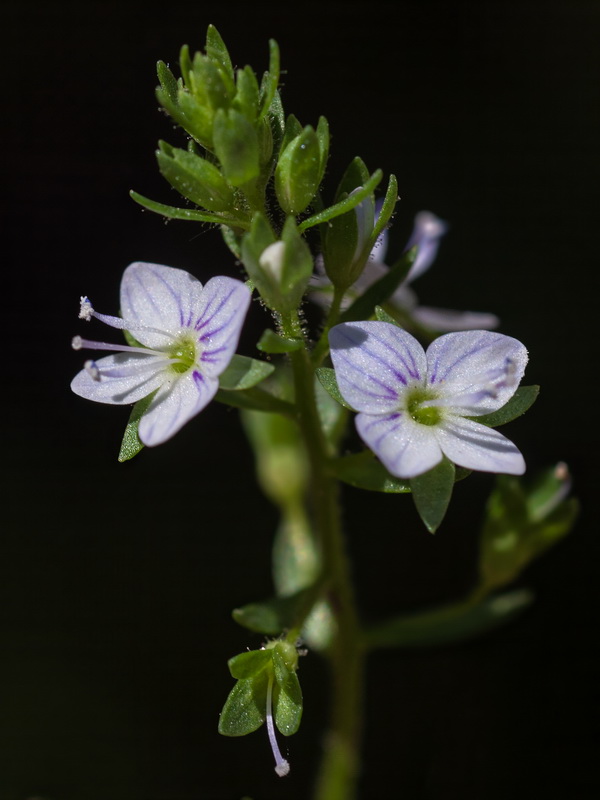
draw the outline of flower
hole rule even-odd
[[[492,329],[498,326],[499,320],[494,314],[483,312],[460,311],[419,305],[418,298],[410,286],[413,281],[429,269],[436,257],[441,239],[448,231],[448,224],[429,211],[421,211],[415,217],[413,230],[406,246],[405,252],[417,246],[417,255],[405,279],[391,296],[388,301],[390,305],[407,314],[418,324],[433,331],[452,331],[472,329]],[[370,286],[385,275],[389,268],[385,262],[387,247],[388,231],[384,230],[375,243],[363,272],[346,294],[342,307],[346,308]],[[311,282],[312,292],[310,298],[321,304],[328,302],[330,285],[324,273],[322,259],[318,259],[316,264],[317,274]]]
[[[156,264],[136,262],[128,266],[123,275],[120,292],[121,318],[108,316],[95,311],[87,297],[81,297],[80,318],[90,321],[92,316],[113,327],[123,329],[133,336],[140,346],[117,345],[74,338],[72,347],[116,351],[114,355],[86,362],[85,367],[72,381],[71,388],[78,395],[98,402],[121,405],[133,403],[154,394],[139,423],[138,436],[145,445],[152,446],[165,442],[207,405],[218,390],[218,376],[225,370],[234,354],[251,296],[249,289],[240,281],[222,276],[213,277],[204,286],[186,271]]]
[[[391,474],[403,478],[415,477],[435,467],[445,456],[457,465],[479,471],[520,474],[525,471],[524,459],[514,444],[497,431],[472,419],[498,410],[512,397],[523,375],[527,360],[527,350],[517,339],[497,333],[479,330],[449,333],[436,339],[425,352],[415,338],[401,328],[386,322],[372,321],[344,323],[333,327],[329,334],[331,353],[339,389],[343,397],[358,413],[355,421],[359,435],[380,459]]]

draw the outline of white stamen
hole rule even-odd
[[[80,307],[79,318],[89,322],[94,317],[105,324],[117,329],[133,332],[140,331],[156,333],[167,336],[174,339],[174,335],[169,331],[162,330],[152,326],[130,324],[126,324],[125,320],[120,317],[112,316],[95,311],[88,297],[83,295],[80,299]]]
[[[160,351],[142,347],[136,347],[125,345],[119,345],[110,343],[87,340],[79,336],[75,336],[72,340],[72,348],[76,350],[82,349],[105,350],[119,352],[127,352],[140,353],[144,355],[150,355],[159,356],[167,360],[177,360],[171,359],[167,353]]]
[[[91,360],[87,360],[84,364],[84,369],[86,370],[93,380],[99,382],[100,380],[100,370],[95,361]]]
[[[80,305],[79,318],[89,322],[94,314],[94,310],[90,301],[87,296],[80,296]]]
[[[290,772],[290,766],[287,760],[283,758],[278,746],[275,734],[272,712],[272,697],[273,677],[269,677],[266,702],[266,719],[268,735],[273,754],[276,762],[275,771],[279,777],[284,777]]]

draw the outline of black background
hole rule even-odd
[[[171,1],[160,5],[149,2],[8,2],[3,17],[3,269],[4,331],[2,529],[0,544],[0,800],[24,800],[35,795],[61,800],[214,800],[306,798],[312,785],[327,707],[327,673],[316,654],[301,662],[306,714],[300,732],[286,743],[293,772],[284,782],[275,777],[264,730],[237,741],[216,734],[218,712],[231,686],[225,659],[261,642],[231,622],[230,608],[270,594],[269,552],[276,515],[255,487],[251,459],[235,413],[213,404],[172,441],[125,465],[115,462],[127,410],[86,403],[69,392],[69,382],[82,363],[68,342],[82,328],[77,316],[79,294],[90,294],[97,309],[116,314],[120,275],[129,261],[147,260],[187,269],[203,280],[214,274],[241,274],[215,231],[142,212],[127,196],[130,188],[169,204],[176,197],[157,173],[153,153],[158,137],[179,145],[184,139],[158,110],[153,94],[157,59],[176,65],[180,44],[202,48],[207,23],[217,24],[237,65],[267,68],[267,38],[276,37],[282,49],[284,106],[307,124],[326,114],[334,132],[326,185],[332,191],[346,163],[355,155],[398,176],[402,199],[391,235],[392,256],[403,249],[414,213],[426,207],[452,223],[435,267],[414,286],[426,304],[498,312],[504,331],[524,341],[531,353],[527,379],[544,387],[537,406],[508,432],[522,449],[531,469],[566,460],[585,510],[571,538],[526,571],[519,584],[535,589],[538,603],[512,626],[467,644],[434,651],[378,654],[370,663],[362,796],[468,800],[565,796],[583,798],[595,796],[598,560],[597,526],[590,521],[597,483],[597,322],[598,44],[600,8],[597,2],[302,2],[295,6]],[[460,598],[473,583],[476,561],[476,531],[491,478],[479,475],[458,486],[450,515],[435,538],[423,532],[408,499],[346,493],[348,533],[363,617],[368,619]],[[240,351],[250,354],[265,321],[255,306]]]

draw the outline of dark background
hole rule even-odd
[[[571,538],[526,571],[519,584],[535,589],[538,603],[514,624],[476,641],[446,649],[377,655],[370,662],[363,797],[450,800],[595,796],[598,532],[590,517],[598,482],[597,365],[598,47],[600,8],[597,2],[304,2],[290,7],[173,1],[161,5],[149,2],[8,2],[3,9],[3,277],[5,352],[3,407],[2,533],[0,540],[0,800],[200,800],[306,798],[312,785],[327,708],[327,673],[316,654],[301,662],[306,714],[299,734],[286,742],[293,771],[284,782],[275,776],[264,730],[238,741],[217,736],[218,712],[232,684],[225,659],[261,641],[230,621],[231,608],[270,593],[269,553],[276,515],[255,487],[252,462],[235,413],[213,404],[172,441],[122,466],[115,459],[128,411],[84,402],[67,388],[83,359],[68,346],[83,324],[76,320],[79,294],[90,294],[97,309],[116,314],[120,273],[134,259],[186,268],[201,278],[240,272],[215,231],[142,212],[127,196],[130,188],[169,204],[176,198],[156,170],[153,153],[158,137],[179,145],[184,139],[156,109],[154,64],[160,57],[175,66],[182,42],[201,49],[208,23],[217,24],[237,65],[267,68],[267,38],[276,37],[282,49],[284,106],[307,124],[326,114],[334,133],[326,186],[332,191],[345,165],[355,155],[398,176],[402,199],[391,235],[392,256],[403,249],[414,213],[426,207],[453,224],[434,268],[415,287],[426,304],[497,312],[504,331],[524,341],[532,354],[527,379],[544,387],[537,407],[510,429],[532,469],[566,460],[585,510]],[[407,498],[346,493],[349,548],[354,563],[362,613],[367,619],[458,599],[475,580],[477,526],[491,478],[479,475],[457,486],[455,502],[436,538],[424,533]],[[241,350],[249,355],[265,321],[255,307]]]

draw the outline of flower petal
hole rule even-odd
[[[398,408],[399,398],[408,384],[423,383],[426,372],[426,358],[421,345],[408,333],[392,324],[381,322],[350,322],[335,326],[329,333],[332,360],[335,368],[338,385],[343,396],[351,406],[359,411],[375,414],[390,412]]]
[[[499,432],[482,424],[460,417],[450,416],[440,425],[433,428],[439,445],[446,456],[459,466],[479,471],[522,475],[525,471],[525,462],[521,453],[513,443]]]
[[[186,271],[166,266],[142,262],[134,262],[127,267],[123,275],[120,295],[121,313],[127,327],[138,341],[148,347],[155,348],[169,347],[173,342],[173,338],[184,329],[190,327],[196,317],[202,291],[202,284]]]
[[[79,396],[98,402],[110,404],[131,404],[150,394],[165,381],[165,369],[168,365],[167,360],[161,357],[136,353],[119,353],[98,359],[95,364],[99,370],[100,380],[94,380],[88,371],[83,370],[77,374],[71,383],[71,389]]]
[[[202,352],[200,358],[203,374],[215,378],[226,368],[235,352],[244,320],[250,303],[251,293],[247,286],[240,281],[223,276],[218,276],[210,279],[205,286],[199,303],[194,326]]]
[[[361,438],[378,457],[391,474],[403,478],[411,478],[428,471],[442,460],[442,450],[437,440],[432,426],[421,425],[413,421],[407,414],[397,413],[375,416],[362,413],[355,418],[356,427]]]
[[[416,245],[418,249],[416,258],[407,276],[406,281],[411,282],[429,269],[436,257],[441,237],[448,231],[448,224],[429,211],[421,211],[415,216],[414,227],[406,247],[407,251]]]
[[[196,369],[162,385],[140,421],[138,431],[139,438],[146,446],[153,446],[163,443],[174,435],[187,422],[204,408],[214,396],[218,388],[218,380],[201,374]]]
[[[436,339],[427,349],[428,383],[439,390],[446,406],[466,415],[481,415],[502,407],[513,395],[523,375],[528,358],[526,348],[518,340],[498,333],[480,330],[450,333]]]
[[[492,313],[482,312],[461,311],[423,306],[418,306],[412,313],[413,318],[419,323],[433,331],[443,332],[448,331],[463,331],[477,329],[493,329],[499,327],[500,321],[498,317]]]

